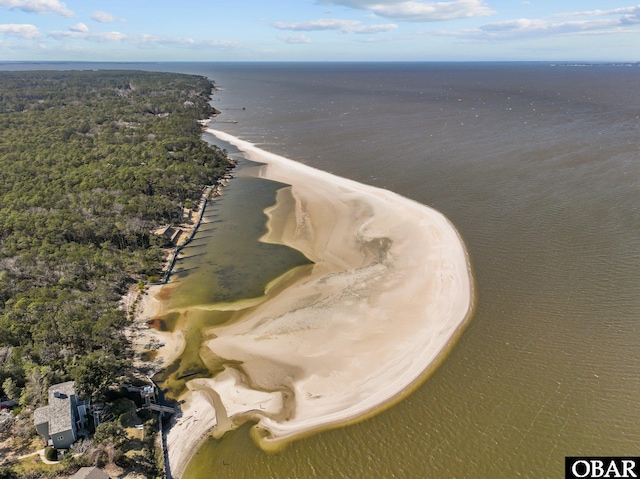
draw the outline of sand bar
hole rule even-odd
[[[316,263],[313,273],[255,309],[241,322],[214,331],[218,337],[207,344],[217,355],[244,362],[244,371],[256,386],[270,390],[285,387],[293,392],[291,415],[284,422],[262,417],[259,424],[273,436],[265,440],[278,440],[331,424],[345,422],[377,408],[402,393],[425,374],[468,319],[473,306],[472,282],[467,254],[464,245],[452,224],[439,212],[391,192],[344,179],[267,152],[222,132],[209,130],[215,136],[240,148],[253,160],[269,163],[263,174],[268,178],[292,185],[291,192],[296,202],[295,220],[284,225],[271,225],[274,239],[299,250]]]
[[[437,366],[469,320],[474,306],[472,274],[464,244],[452,224],[439,212],[389,191],[354,182],[265,151],[252,144],[216,130],[208,129],[213,135],[240,148],[251,160],[268,164],[262,171],[263,176],[292,186],[280,191],[277,204],[267,211],[269,232],[262,240],[287,245],[300,251],[315,263],[308,273],[245,311],[237,322],[211,330],[215,336],[205,344],[218,356],[243,364],[210,379],[194,380],[184,400],[184,421],[173,426],[169,442],[180,445],[184,453],[171,455],[172,471],[179,474],[184,468],[193,444],[212,426],[216,436],[248,419],[258,421],[252,432],[265,450],[311,432],[356,421],[402,398],[415,387]],[[203,427],[188,428],[190,411],[197,410]],[[277,214],[286,200],[295,204],[294,214]]]

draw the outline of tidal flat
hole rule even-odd
[[[174,317],[171,334],[180,336],[184,344],[177,359],[164,371],[164,387],[183,403],[182,414],[167,436],[172,471],[179,475],[205,435],[218,437],[248,421],[256,422],[250,433],[261,447],[270,451],[309,433],[359,421],[402,399],[435,368],[470,319],[474,304],[472,275],[464,244],[453,225],[441,213],[396,194],[339,177],[270,153],[220,131],[208,130],[219,139],[237,147],[251,160],[267,164],[257,171],[259,180],[279,183],[275,204],[266,209],[266,230],[259,243],[284,246],[303,255],[310,264],[294,266],[270,282],[261,296],[238,297],[236,302],[214,296],[185,303],[180,297],[180,269],[176,270],[177,280],[163,287],[171,298],[161,314]],[[193,254],[189,246],[185,255]]]

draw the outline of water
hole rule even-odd
[[[469,249],[476,276],[479,300],[476,316],[454,350],[434,376],[404,402],[368,421],[298,441],[282,454],[266,455],[253,446],[242,429],[219,442],[211,440],[200,452],[186,476],[305,478],[410,478],[563,477],[564,455],[637,454],[640,435],[638,431],[640,274],[639,269],[640,197],[639,100],[640,70],[602,66],[587,68],[554,67],[540,64],[343,64],[267,65],[218,65],[209,73],[223,89],[213,104],[238,123],[213,125],[274,152],[352,179],[390,189],[443,211],[459,229]]]
[[[275,478],[562,478],[565,455],[638,455],[640,440],[640,323],[640,69],[603,66],[579,68],[532,64],[364,64],[185,64],[129,65],[125,67],[192,72],[211,76],[221,88],[212,103],[224,112],[219,120],[238,120],[237,124],[217,123],[213,126],[260,145],[268,150],[351,179],[389,189],[440,210],[455,224],[465,240],[473,264],[479,301],[475,317],[447,359],[419,390],[394,407],[365,422],[301,439],[280,454],[267,454],[254,447],[244,427],[218,441],[210,440],[198,453],[184,477]]]
[[[234,320],[233,311],[211,310],[213,304],[251,301],[262,296],[268,283],[296,268],[312,264],[299,252],[285,246],[265,243],[258,240],[267,232],[266,224],[267,218],[263,210],[274,204],[277,191],[286,185],[254,177],[262,166],[242,158],[242,162],[234,171],[234,177],[221,196],[207,203],[202,223],[189,246],[183,249],[176,263],[168,286],[164,287],[161,294],[168,312],[162,318],[162,329],[184,331],[187,339],[185,350],[179,359],[157,377],[169,395],[177,399],[184,390],[186,381],[199,377],[207,377],[222,370],[224,362],[201,344],[208,339],[202,330]],[[220,148],[226,148],[231,156],[241,158],[234,146],[220,143]],[[210,134],[204,138],[211,142]]]

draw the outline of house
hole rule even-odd
[[[110,479],[110,476],[100,469],[96,467],[83,467],[74,474],[70,479]]]
[[[78,431],[87,427],[87,406],[83,401],[79,401],[76,394],[74,381],[71,381],[51,386],[48,392],[48,405],[34,410],[34,423],[37,431],[45,440],[47,444],[58,449],[67,449],[77,440]]]
[[[169,225],[167,225],[152,232],[156,235],[161,236],[172,242],[174,245],[178,243],[183,232],[181,228],[177,227],[173,227]]]

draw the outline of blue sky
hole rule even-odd
[[[435,2],[424,0],[70,0],[0,0],[0,61],[76,60],[81,61],[448,61],[482,60],[640,61],[640,5],[624,0],[447,0]]]

